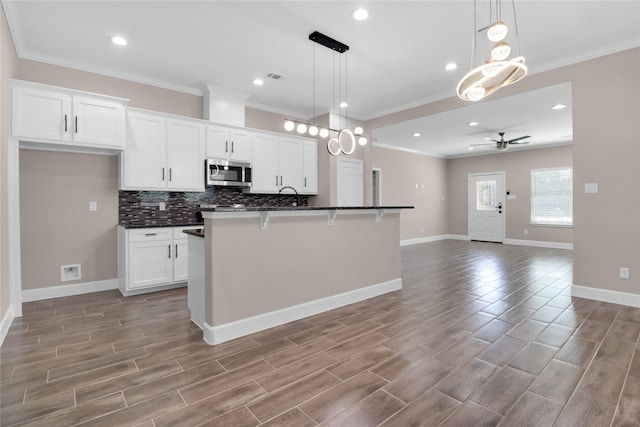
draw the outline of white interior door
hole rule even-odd
[[[337,158],[337,202],[338,206],[363,206],[363,160],[342,158]]]
[[[484,174],[470,174],[468,180],[469,184],[468,197],[468,232],[471,240],[475,240],[493,242],[503,242],[504,230],[504,172]]]

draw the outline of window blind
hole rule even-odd
[[[536,224],[561,225],[572,225],[573,220],[572,203],[572,168],[562,167],[564,168],[543,169],[531,170],[531,223]]]

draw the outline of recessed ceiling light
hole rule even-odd
[[[472,121],[467,124],[470,126],[475,126],[479,125],[479,122]]]
[[[466,149],[469,151],[473,151],[474,149],[474,147],[470,146]]]
[[[355,11],[354,11],[352,15],[352,16],[355,20],[362,21],[367,19],[368,17],[368,11],[365,9],[359,9]]]
[[[253,80],[253,84],[257,86],[260,86],[264,84],[264,81],[262,79],[258,78],[257,78]]]
[[[486,137],[482,139],[486,140],[492,140],[492,138],[490,137]]]
[[[414,137],[419,137],[422,135],[418,132],[416,132],[411,135]]]
[[[568,106],[565,104],[557,104],[552,107],[550,107],[554,110],[560,110],[565,108]]]
[[[445,68],[447,71],[451,71],[457,69],[457,64],[455,63],[450,63],[446,64]]]
[[[345,108],[348,107],[348,103],[344,101],[339,104],[339,105],[341,108]]]
[[[115,36],[111,38],[112,43],[113,43],[119,46],[123,46],[127,45],[127,41],[124,37],[120,36]]]

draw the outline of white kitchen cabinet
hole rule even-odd
[[[196,226],[189,226],[187,227],[166,227],[127,229],[123,227],[118,227],[118,270],[120,289],[124,296],[142,292],[149,292],[179,284],[188,280],[188,242],[187,237],[182,230],[200,228]]]
[[[252,166],[252,183],[250,189],[251,193],[277,193],[280,187],[279,178],[278,147],[278,139],[275,135],[269,134],[253,133],[253,146],[254,160]]]
[[[125,150],[121,157],[121,190],[131,190],[204,191],[204,148],[205,126],[195,121],[181,120],[138,111],[129,111],[127,115],[127,140]]]
[[[251,133],[247,130],[228,128],[223,126],[207,125],[206,146],[206,157],[234,161],[238,161],[251,162],[252,158],[252,154]]]
[[[188,271],[188,236],[183,231],[186,227],[177,227],[173,229],[173,282],[186,282],[189,276]]]
[[[290,186],[295,188],[299,194],[317,194],[317,142],[308,139],[285,136],[278,136],[271,134],[254,133],[253,138],[254,159],[252,169],[252,180],[251,193],[276,193],[284,186]]]
[[[318,194],[318,148],[317,141],[304,141],[303,146],[303,185],[301,194]]]
[[[189,191],[204,191],[204,148],[205,128],[202,124],[193,122],[171,119],[167,121],[167,188],[172,190]]]
[[[123,99],[91,94],[27,82],[14,81],[12,91],[12,135],[26,141],[59,144],[80,147],[105,148],[122,150],[124,146],[125,128],[125,106],[127,101]]]
[[[280,188],[283,186],[290,186],[294,188],[300,193],[302,190],[304,180],[303,177],[303,142],[299,139],[288,137],[280,137],[278,147],[278,161],[280,180]]]

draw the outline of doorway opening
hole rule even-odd
[[[376,207],[381,206],[381,178],[382,170],[379,168],[372,168],[372,205]]]

